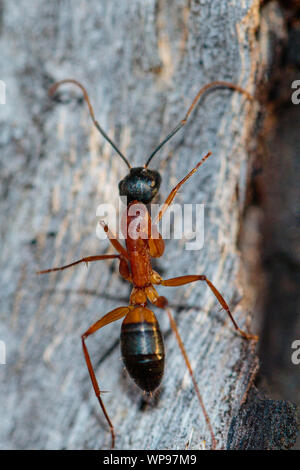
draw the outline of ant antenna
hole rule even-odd
[[[81,83],[74,79],[65,79],[58,82],[51,87],[48,92],[51,97],[54,95],[60,85],[67,83],[71,83],[74,84],[80,88],[83,94],[84,98],[87,103],[91,117],[95,126],[101,134],[111,145],[130,169],[131,167],[130,163],[108,136],[101,127],[95,117],[94,111],[89,98],[88,94],[86,90]]]
[[[195,98],[187,112],[184,118],[168,135],[158,146],[151,154],[146,163],[144,168],[147,168],[150,162],[154,156],[173,136],[186,124],[189,117],[201,96],[209,89],[213,87],[222,87],[232,89],[237,91],[246,96],[249,100],[253,101],[253,96],[248,92],[242,88],[234,84],[229,82],[219,81],[214,81],[202,87]]]

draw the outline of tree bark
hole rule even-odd
[[[0,337],[7,345],[7,365],[0,366],[2,403],[0,438],[1,448],[24,449],[105,449],[111,444],[108,428],[94,395],[82,353],[80,336],[95,321],[112,309],[128,303],[130,286],[119,278],[116,261],[99,262],[40,277],[35,274],[37,270],[69,263],[84,256],[112,252],[108,242],[96,238],[96,209],[99,203],[118,203],[118,182],[126,175],[126,167],[93,127],[79,90],[66,86],[60,91],[58,100],[51,101],[47,94],[48,88],[58,80],[70,77],[80,80],[87,87],[98,120],[125,154],[133,166],[141,166],[154,148],[183,117],[200,87],[213,80],[233,81],[254,94],[271,58],[265,52],[268,25],[263,28],[259,0],[239,2],[195,0],[53,1],[39,0],[12,2],[1,0],[1,77],[7,88],[6,105],[1,105],[1,300],[1,322]],[[176,203],[205,203],[205,244],[200,251],[186,251],[182,240],[167,240],[165,255],[154,264],[164,278],[188,274],[206,274],[223,294],[241,328],[251,330],[252,307],[241,274],[241,262],[238,244],[250,165],[249,148],[254,145],[258,105],[229,90],[217,90],[207,96],[196,109],[186,127],[156,156],[152,167],[160,170],[163,179],[160,202],[164,200],[174,185],[210,150],[213,155],[185,185],[177,198]],[[185,365],[164,313],[156,312],[164,334],[167,358],[164,381],[158,394],[148,403],[123,370],[119,347],[120,322],[108,326],[87,340],[101,389],[111,391],[102,397],[116,429],[116,449],[169,449],[200,448],[203,440],[210,449],[210,436]],[[247,397],[259,368],[254,344],[237,335],[225,313],[218,311],[218,303],[202,282],[180,288],[159,290],[169,298],[220,448],[241,448],[240,424],[245,406],[249,406],[258,426],[265,418]],[[283,430],[292,422],[291,434],[281,446],[290,447],[296,438],[295,410],[290,407],[288,416],[277,407]],[[258,446],[271,448],[271,431]],[[270,415],[276,411],[268,403],[265,409]]]

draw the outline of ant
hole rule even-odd
[[[190,375],[211,436],[212,448],[216,449],[216,439],[186,352],[171,311],[167,308],[168,302],[166,298],[158,294],[154,286],[180,286],[197,281],[205,282],[229,316],[236,330],[243,338],[257,340],[257,336],[244,332],[238,327],[224,298],[208,278],[204,275],[187,275],[165,280],[151,267],[151,258],[161,257],[164,252],[164,242],[156,227],[183,184],[192,176],[211,154],[207,153],[191,171],[173,188],[153,223],[146,207],[158,193],[161,181],[160,172],[147,168],[155,155],[187,122],[190,115],[203,93],[213,87],[224,87],[237,91],[253,101],[253,97],[245,90],[234,84],[221,81],[214,81],[201,88],[184,117],[151,154],[143,167],[132,167],[126,158],[103,130],[96,119],[87,91],[76,79],[65,79],[54,84],[48,92],[52,97],[60,86],[67,83],[75,85],[81,89],[94,125],[102,135],[110,144],[129,168],[129,173],[119,184],[119,195],[127,197],[127,208],[122,217],[121,229],[125,238],[126,249],[111,231],[106,223],[100,222],[117,254],[88,256],[65,266],[39,271],[38,275],[66,269],[78,264],[110,259],[119,259],[119,274],[133,285],[128,306],[119,307],[109,312],[89,328],[81,337],[84,356],[94,390],[111,432],[111,448],[115,446],[115,431],[102,400],[102,396],[86,344],[87,338],[108,324],[124,318],[121,328],[121,350],[124,363],[129,375],[142,390],[151,394],[160,384],[163,378],[165,353],[163,340],[157,319],[152,311],[146,306],[148,301],[161,309],[165,309],[168,315],[171,327],[175,335]],[[132,235],[129,228],[133,224],[136,229],[136,236]]]

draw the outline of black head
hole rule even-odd
[[[160,174],[156,171],[143,167],[139,167],[135,168],[131,168],[129,173],[124,179],[120,181],[119,186],[119,192],[120,196],[127,196],[127,202],[132,202],[130,201],[136,200],[145,204],[151,203],[150,202],[158,192],[161,182],[161,178]]]

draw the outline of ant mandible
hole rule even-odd
[[[48,92],[52,97],[60,86],[67,83],[76,85],[81,89],[93,122],[97,129],[119,155],[129,168],[129,173],[119,184],[119,195],[127,197],[127,208],[123,216],[121,227],[125,239],[126,249],[104,222],[100,222],[110,241],[118,254],[88,256],[65,266],[39,271],[38,275],[66,269],[78,264],[108,259],[119,259],[119,274],[133,285],[129,305],[117,308],[108,313],[90,327],[81,337],[84,356],[94,390],[111,432],[111,448],[115,443],[115,434],[113,425],[105,408],[86,344],[86,339],[104,326],[125,317],[121,329],[121,350],[124,363],[129,374],[143,391],[151,393],[160,385],[164,371],[164,361],[165,357],[163,340],[157,319],[152,311],[146,307],[148,301],[167,312],[171,327],[175,335],[189,372],[211,436],[212,448],[216,449],[216,439],[187,355],[171,311],[167,308],[168,302],[166,298],[159,295],[154,286],[180,286],[197,281],[204,281],[214,294],[221,306],[228,314],[235,328],[243,338],[257,340],[257,336],[246,333],[239,328],[223,296],[205,275],[187,275],[165,280],[151,267],[151,258],[161,257],[164,252],[164,242],[156,227],[180,188],[197,170],[212,153],[207,153],[191,171],[173,188],[153,223],[146,206],[150,203],[159,190],[161,177],[158,171],[147,169],[155,154],[186,124],[192,111],[204,92],[213,87],[223,87],[238,91],[252,101],[253,97],[244,89],[234,84],[221,81],[214,81],[201,88],[183,119],[154,150],[143,167],[132,168],[129,162],[100,126],[94,115],[94,111],[85,88],[77,80],[68,79],[57,82]],[[137,229],[137,236],[132,236],[129,227],[132,222]]]

